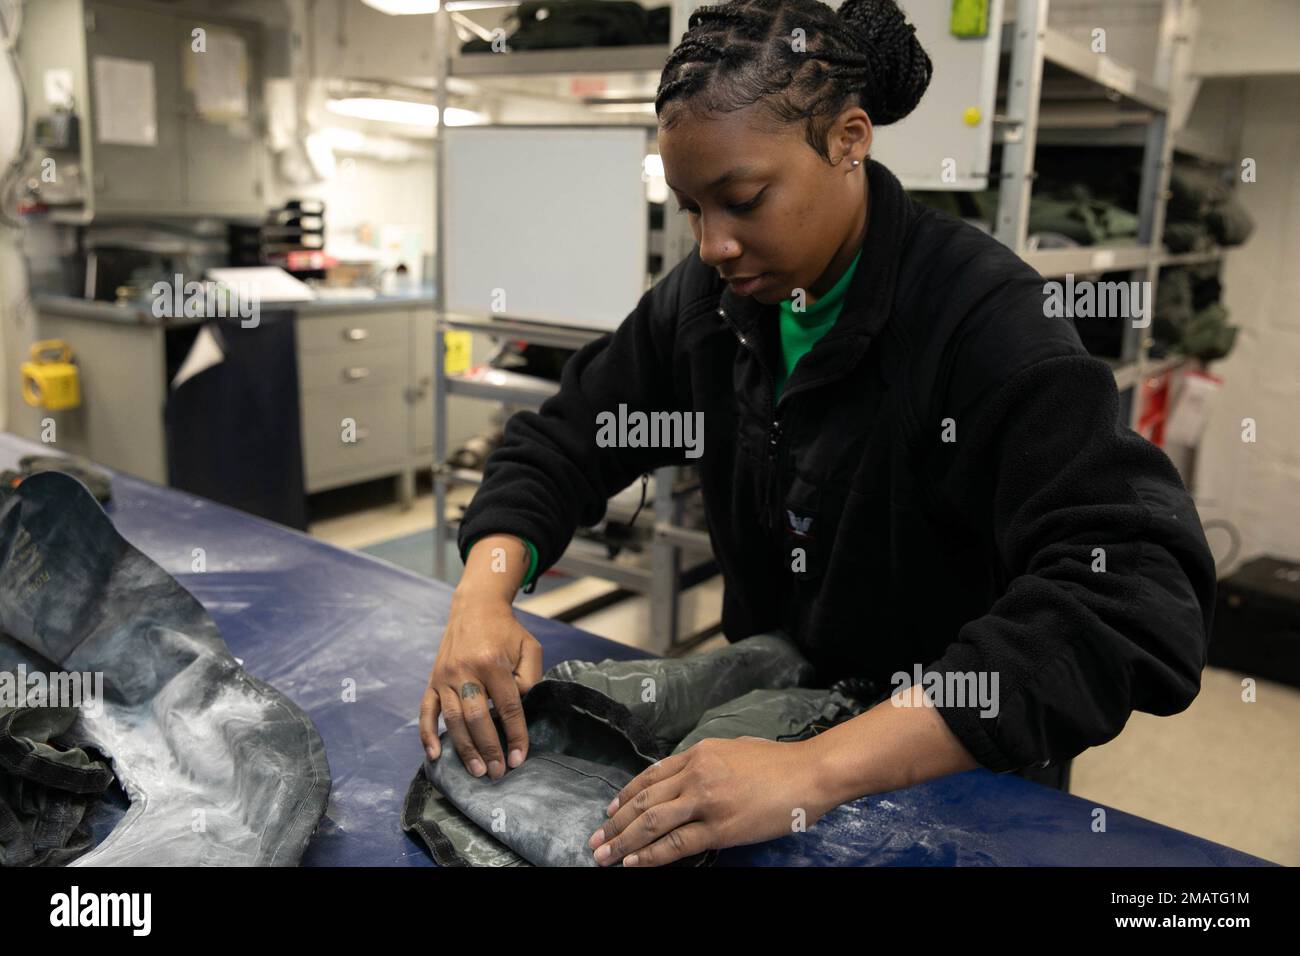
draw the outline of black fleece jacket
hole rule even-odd
[[[1215,568],[1194,505],[1165,454],[1121,423],[1116,386],[1108,365],[1087,353],[1070,319],[1045,317],[1043,278],[1010,251],[975,228],[913,202],[886,167],[868,165],[870,213],[862,255],[837,322],[798,363],[775,404],[773,374],[781,360],[777,306],[734,295],[696,249],[644,294],[619,329],[581,348],[563,369],[561,388],[538,411],[513,415],[458,532],[461,551],[478,534],[505,531],[531,540],[539,550],[539,574],[560,559],[576,528],[600,522],[608,499],[647,471],[669,464],[698,465],[711,540],[724,577],[723,632],[732,641],[775,627],[785,627],[818,669],[822,684],[853,676],[887,692],[916,670],[997,680],[996,706],[941,697],[937,709],[977,762],[999,773],[1066,760],[1119,734],[1134,709],[1165,716],[1185,709],[1198,692],[1213,615]],[[598,413],[703,412],[703,455],[688,459],[683,448],[597,446]]]

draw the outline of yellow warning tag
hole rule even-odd
[[[463,331],[448,331],[444,333],[445,350],[444,357],[446,374],[451,375],[459,374],[465,371],[470,367],[471,359],[472,333]]]

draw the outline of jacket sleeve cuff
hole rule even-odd
[[[957,739],[980,765],[996,773],[1004,773],[1022,769],[1026,764],[1009,756],[995,740],[994,733],[1000,717],[982,715],[980,706],[968,701],[959,706],[941,696],[935,707]],[[944,674],[951,672],[978,673],[987,668],[973,648],[961,644],[949,648],[942,659],[930,666],[929,671]],[[999,716],[1006,704],[1006,700],[998,700]]]
[[[952,732],[976,761],[982,766],[996,773],[1003,773],[1021,769],[1016,763],[1008,759],[993,741],[984,725],[989,722],[989,718],[981,717],[978,709],[973,707],[957,707],[940,703],[936,708]]]

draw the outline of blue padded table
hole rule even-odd
[[[307,865],[432,866],[428,852],[400,830],[399,814],[405,792],[423,756],[417,729],[418,707],[450,608],[452,588],[371,557],[339,548],[204,499],[117,473],[107,511],[124,537],[170,573],[207,608],[231,650],[250,673],[274,685],[308,712],[324,739],[333,781],[328,810],[302,861]],[[1094,803],[1012,776],[977,769],[900,791],[863,798],[835,809],[805,833],[720,853],[719,865],[1074,865],[1153,866],[1268,865],[1268,861],[1108,807],[1106,833],[1092,832]],[[542,643],[546,668],[564,659],[631,659],[644,654],[558,622],[520,612],[521,623]],[[14,467],[22,455],[52,450],[0,432],[0,469]],[[192,572],[195,548],[204,549],[206,571]]]

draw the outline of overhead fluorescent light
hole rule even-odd
[[[432,104],[403,100],[372,97],[353,97],[341,99],[330,99],[327,104],[328,111],[341,115],[359,119],[402,124],[412,126],[434,126],[437,121],[437,107]]]
[[[369,97],[353,97],[340,99],[330,99],[327,103],[328,110],[336,114],[369,121],[385,122],[417,127],[434,127],[438,122],[438,108],[432,104],[404,100]],[[445,121],[446,126],[460,126],[475,125],[484,122],[482,114],[472,110],[448,106]]]
[[[390,15],[422,15],[436,13],[440,7],[440,0],[362,0],[365,4],[383,13]]]
[[[468,109],[456,107],[448,107],[446,113],[445,126],[462,126],[483,124],[486,120],[483,114]]]

